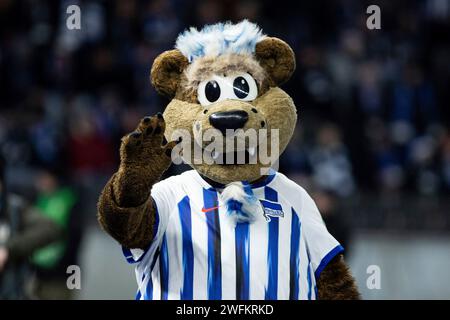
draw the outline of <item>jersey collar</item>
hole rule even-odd
[[[225,185],[214,181],[206,177],[199,174],[196,170],[192,170],[196,179],[201,185],[207,189],[222,189],[226,186]],[[276,175],[276,171],[272,169],[270,169],[269,173],[265,178],[258,181],[254,183],[251,183],[250,185],[252,189],[263,187],[269,184],[274,179]]]

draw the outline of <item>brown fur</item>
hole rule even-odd
[[[198,104],[199,103],[197,97],[197,92],[196,88],[193,87],[188,85],[189,81],[186,76],[186,72],[183,72],[180,77],[180,83],[176,92],[174,99],[187,102],[194,104]]]
[[[156,58],[152,66],[151,73],[151,83],[159,93],[165,95],[170,98],[174,96],[178,88],[180,81],[180,76],[187,66],[188,62],[187,58],[177,49],[165,51]]]
[[[252,75],[256,81],[258,86],[258,97],[268,91],[270,83],[266,72],[260,65],[253,55],[244,54],[227,54],[217,57],[205,57],[196,59],[193,63],[188,66],[184,72],[180,75],[178,87],[175,95],[175,99],[192,103],[198,103],[197,96],[197,89],[200,82],[209,79],[214,74],[223,74],[227,75],[234,74],[241,72],[246,72]]]
[[[113,185],[117,184],[116,175],[114,175],[107,184],[101,194],[98,205],[98,220],[103,229],[121,244],[128,248],[138,248],[145,249],[153,238],[152,232],[153,228],[155,211],[150,198],[141,205],[134,207],[123,207],[118,204],[114,194]]]
[[[165,124],[161,115],[153,117],[145,117],[134,132],[122,138],[122,142],[120,152],[121,162],[118,170],[107,183],[100,196],[98,204],[98,220],[102,227],[113,237],[124,246],[130,248],[146,248],[153,237],[152,232],[155,219],[155,208],[150,196],[151,187],[159,180],[163,172],[167,170],[171,162],[170,154],[166,154],[175,146],[176,142],[172,142],[162,146]]]
[[[362,299],[357,288],[356,283],[348,267],[345,263],[342,255],[339,255],[330,261],[326,268],[323,270],[317,283],[318,293],[318,298],[321,300],[357,300]]]
[[[208,56],[199,58],[189,65],[185,72],[187,83],[183,83],[181,86],[187,90],[196,90],[200,82],[211,78],[213,74],[226,75],[230,75],[242,72],[246,72],[252,75],[258,85],[260,95],[264,93],[268,89],[267,82],[267,75],[265,71],[258,62],[255,57],[249,54],[230,54],[232,53],[214,57]]]
[[[267,37],[257,43],[255,50],[255,54],[262,67],[267,71],[272,81],[272,86],[279,86],[289,79],[294,71],[296,66],[294,53],[287,43],[277,38]]]
[[[151,82],[158,92],[172,98],[164,113],[165,121],[159,116],[143,119],[134,133],[123,138],[120,152],[121,160],[119,168],[106,185],[100,196],[98,206],[98,219],[103,229],[125,247],[145,249],[151,242],[154,236],[152,232],[155,221],[155,206],[150,196],[150,190],[170,165],[170,152],[177,142],[171,142],[162,146],[163,134],[170,141],[177,129],[185,129],[194,137],[196,133],[193,128],[195,123],[201,123],[203,130],[211,127],[208,120],[210,114],[218,111],[237,110],[247,111],[249,118],[244,129],[259,129],[263,120],[268,129],[279,129],[280,137],[279,154],[284,150],[292,135],[296,124],[296,108],[291,98],[277,86],[288,80],[295,68],[295,57],[291,48],[282,40],[275,38],[265,38],[256,45],[255,57],[235,55],[214,59],[207,58],[199,59],[190,66],[179,50],[166,51],[156,58],[151,70]],[[234,100],[228,100],[215,103],[205,108],[197,102],[197,84],[214,72],[239,72],[251,73],[258,83],[259,93],[256,99],[249,102]],[[360,299],[355,282],[341,256],[338,256],[323,270],[317,285],[320,299]],[[261,163],[240,165],[220,165],[192,164],[192,167],[207,179],[224,184],[239,180],[255,181],[261,179]],[[194,141],[183,141],[190,144]]]

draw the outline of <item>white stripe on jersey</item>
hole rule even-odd
[[[285,214],[284,218],[279,218],[279,237],[278,246],[279,256],[281,257],[285,256],[290,258],[291,226],[292,223],[291,214]],[[290,279],[290,263],[279,263],[278,268],[278,281],[281,283],[289,283]],[[278,297],[285,300],[289,299],[290,286],[278,285]],[[280,195],[279,198],[279,202],[285,209],[290,207],[284,200]]]
[[[219,214],[221,218],[220,222],[222,227],[221,230],[221,260],[222,274],[227,276],[227,281],[222,281],[222,299],[229,300],[236,300],[236,276],[235,253],[236,255],[235,246],[235,239],[234,224],[233,219],[226,214],[226,209],[223,203],[219,201]]]
[[[123,249],[128,261],[137,261],[136,276],[139,287],[137,297],[141,299],[316,299],[316,280],[327,263],[337,254],[343,250],[339,244],[328,232],[314,203],[305,190],[280,173],[273,173],[262,183],[251,185],[254,193],[266,208],[265,214],[251,224],[241,223],[236,226],[226,212],[218,191],[213,188],[192,169],[180,175],[171,177],[156,184],[151,193],[157,207],[158,220],[156,236],[146,252],[137,257],[139,252]]]
[[[268,232],[268,225],[264,217],[261,217],[250,225],[250,270],[253,270],[250,273],[250,295],[253,300],[264,300],[265,296],[265,289],[267,286],[267,257],[268,237],[266,236]],[[254,190],[254,194],[260,199],[264,197],[264,192],[263,188],[259,188],[259,190]]]
[[[207,255],[203,254],[196,254],[194,257],[194,281],[193,279],[194,286],[193,297],[197,300],[204,300],[208,298],[207,294],[208,272],[207,274],[208,266],[208,262]],[[197,236],[194,239],[194,247],[197,252],[207,252],[207,236],[208,228],[205,215],[197,214],[193,212],[192,227],[192,234]],[[192,192],[191,202],[197,199],[202,199],[203,195],[202,188],[194,188]]]
[[[182,264],[182,238],[176,235],[181,234],[181,222],[177,219],[177,215],[175,213],[173,216],[175,221],[169,223],[166,231],[168,254],[169,252],[169,276],[168,299],[171,300],[180,300],[180,295],[179,293],[181,289],[183,280],[183,274],[180,268]]]

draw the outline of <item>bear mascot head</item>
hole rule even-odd
[[[191,138],[188,159],[183,159],[202,175],[214,181],[224,184],[236,181],[254,181],[260,179],[268,163],[262,163],[258,156],[258,140],[246,141],[242,144],[245,150],[237,150],[238,139],[245,140],[247,132],[257,133],[262,130],[269,136],[264,140],[269,144],[262,146],[278,155],[284,150],[292,135],[296,124],[296,109],[291,97],[278,86],[290,78],[295,68],[295,56],[289,45],[280,39],[264,36],[258,26],[247,21],[243,21],[237,24],[218,24],[207,27],[198,32],[194,27],[178,36],[175,49],[162,53],[154,62],[151,71],[151,82],[158,92],[172,99],[164,111],[164,117],[166,124],[166,139],[171,140],[176,139],[177,132],[188,132]],[[201,139],[208,130],[217,137],[223,136],[223,144],[220,151],[207,149],[211,139]],[[225,144],[232,147],[230,152],[243,152],[243,161],[239,162],[236,156],[227,156]],[[196,161],[194,147],[202,147],[201,157],[203,161]],[[270,145],[271,139],[270,134],[274,132],[278,133],[277,146]],[[213,159],[207,159],[211,153]]]

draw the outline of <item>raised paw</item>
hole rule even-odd
[[[121,155],[121,161],[127,163],[136,163],[152,165],[161,164],[164,168],[168,163],[170,164],[171,151],[176,144],[181,141],[175,141],[167,143],[164,137],[165,123],[162,113],[159,113],[154,116],[147,116],[142,119],[135,131],[122,138]]]
[[[136,130],[137,132],[141,132],[143,135],[143,142],[149,144],[157,146],[161,146],[163,144],[164,140],[165,122],[162,114],[158,112],[155,116],[149,117],[144,117],[140,122]]]

